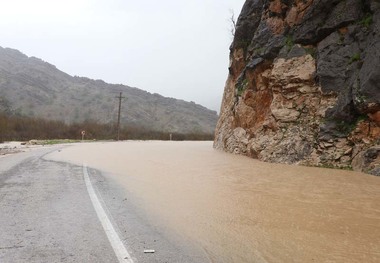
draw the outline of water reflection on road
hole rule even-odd
[[[263,163],[245,157],[228,154],[214,150],[211,142],[152,142],[93,143],[74,146],[53,154],[50,158],[74,162],[81,164],[82,160],[92,167],[112,173],[115,179],[127,189],[146,212],[156,219],[158,224],[182,234],[202,247],[214,262],[380,262],[380,178],[363,174],[345,171]]]

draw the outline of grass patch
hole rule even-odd
[[[361,59],[360,54],[361,53],[354,53],[351,57],[349,61],[349,64],[353,64],[351,63],[356,62],[360,60]]]
[[[307,54],[311,55],[314,59],[317,57],[317,52],[316,48],[312,47],[307,47],[305,48],[304,48]]]
[[[303,166],[311,167],[322,168],[329,169],[342,170],[353,171],[353,169],[351,165],[343,166],[336,166],[331,164],[327,164],[311,165],[308,164]]]
[[[367,121],[368,120],[368,116],[364,114],[361,114],[352,122],[347,123],[349,122],[341,121],[337,122],[337,125],[338,131],[342,132],[347,135],[350,134],[359,123],[359,122],[363,121]]]
[[[294,45],[294,41],[292,36],[291,35],[287,35],[286,37],[285,44],[289,53],[290,49],[291,50]]]
[[[356,126],[356,122],[347,122],[342,120],[337,122],[337,130],[342,133],[346,135],[350,134]]]
[[[246,89],[248,86],[248,81],[249,80],[245,79],[239,84],[238,84],[236,88],[237,88],[237,96],[239,96],[240,97]]]
[[[361,25],[367,28],[373,23],[373,15],[371,14],[367,14],[360,22],[359,20],[359,25]]]
[[[50,140],[38,140],[37,143],[43,145],[50,145],[61,144],[74,143],[81,142],[81,140],[65,139],[54,139]],[[93,140],[88,140],[91,141]]]
[[[317,167],[329,169],[331,169],[346,170],[353,171],[353,169],[351,165],[345,166],[337,166],[330,164],[320,164],[322,165],[318,165]]]

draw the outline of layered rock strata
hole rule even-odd
[[[218,124],[216,129],[214,147],[233,153],[242,154],[265,161],[293,164],[344,167],[352,167],[357,170],[380,175],[380,49],[380,1],[359,0],[246,0],[239,18],[233,42],[230,48],[230,60],[229,73],[225,88]]]

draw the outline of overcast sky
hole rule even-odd
[[[15,48],[29,56],[35,56],[55,65],[61,70],[72,75],[83,76],[95,79],[102,79],[108,83],[124,84],[167,96],[196,102],[214,110],[219,110],[225,82],[228,74],[228,64],[229,46],[232,40],[230,30],[231,25],[229,21],[232,9],[237,17],[245,0],[148,0],[142,1],[132,0],[0,0],[0,25],[1,39],[0,46]]]

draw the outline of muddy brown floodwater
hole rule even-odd
[[[81,164],[85,162],[90,166],[112,174],[119,183],[139,200],[141,206],[161,224],[195,242],[205,250],[212,262],[380,262],[380,178],[364,174],[346,171],[264,163],[245,157],[225,153],[212,149],[212,142],[163,142],[159,141],[135,142],[122,142],[79,144],[52,154],[47,158]]]

